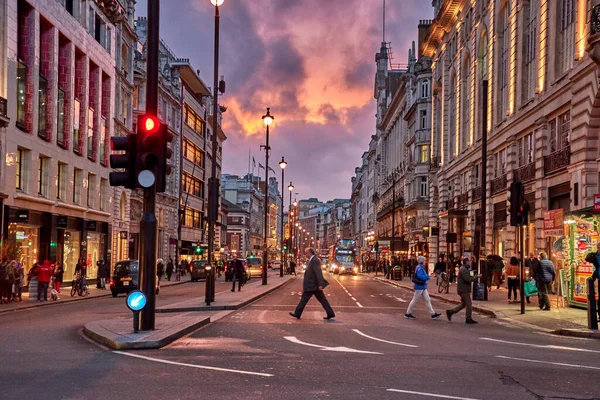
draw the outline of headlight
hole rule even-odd
[[[358,272],[358,268],[356,267],[354,267],[353,270],[354,272]]]
[[[341,270],[345,270],[346,268],[342,266],[341,269]]]

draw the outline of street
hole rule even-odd
[[[558,337],[511,327],[506,322],[475,315],[479,325],[465,325],[462,312],[449,322],[443,317],[432,321],[423,302],[413,312],[417,319],[410,321],[402,318],[413,292],[376,281],[367,276],[341,276],[325,274],[331,285],[324,291],[338,316],[332,321],[323,321],[324,312],[313,298],[299,321],[288,316],[300,298],[302,275],[268,296],[159,350],[115,352],[104,349],[80,335],[79,329],[87,321],[126,314],[123,298],[103,298],[0,315],[0,331],[5,339],[0,347],[7,368],[0,379],[0,385],[7,398],[54,398],[69,399],[92,398],[242,398],[246,399],[375,398],[537,399],[542,398],[599,398],[600,392],[593,384],[600,375],[600,344],[595,341]],[[158,298],[159,306],[203,291],[204,284],[187,283],[165,289]],[[442,312],[450,305],[433,300],[434,310]],[[222,280],[217,283],[217,293],[230,289]],[[273,272],[270,280],[279,278]]]

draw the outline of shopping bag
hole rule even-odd
[[[526,297],[535,296],[538,294],[538,291],[535,280],[529,280],[524,282],[524,293]]]
[[[485,283],[481,282],[475,282],[473,285],[473,300],[479,301],[483,301],[484,299],[484,293],[486,289],[486,287]]]

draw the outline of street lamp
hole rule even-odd
[[[218,217],[219,188],[219,181],[217,177],[217,151],[218,147],[217,136],[218,95],[219,87],[218,77],[219,51],[219,23],[220,21],[219,8],[224,2],[224,0],[210,0],[215,9],[214,59],[213,102],[212,137],[212,151],[211,174],[209,181],[208,216],[208,260],[207,264],[210,265],[213,261],[213,257],[215,233],[215,225]],[[211,275],[211,279],[206,279],[206,285],[205,296],[207,305],[214,301],[216,268],[212,268],[208,271]]]
[[[284,204],[284,173],[287,163],[282,155],[282,158],[278,165],[281,167],[282,173],[282,179],[281,183],[282,187],[281,196],[281,227],[280,229],[281,235],[280,239],[281,241],[280,270],[280,277],[283,277],[284,252],[283,247],[284,249],[284,233],[283,226]],[[288,214],[288,219],[290,217]]]
[[[267,108],[267,113],[261,117],[266,127],[266,144],[260,147],[265,149],[265,180],[264,223],[264,245],[263,260],[262,281],[262,285],[266,285],[267,283],[268,248],[267,244],[268,230],[268,217],[269,181],[268,177],[269,169],[269,153],[270,149],[269,144],[269,128],[274,119],[274,118],[270,113],[270,108]]]

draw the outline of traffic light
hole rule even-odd
[[[136,159],[136,135],[131,134],[124,137],[122,136],[113,136],[110,140],[111,150],[116,151],[123,151],[123,154],[110,154],[110,167],[114,169],[124,169],[124,171],[109,172],[109,182],[111,186],[123,186],[129,189],[135,189],[137,186]]]
[[[141,187],[146,188],[156,185],[156,192],[164,192],[166,187],[166,176],[170,174],[171,170],[168,160],[171,156],[172,152],[169,147],[169,143],[173,140],[173,136],[168,130],[168,126],[160,122],[156,116],[146,114],[138,118],[136,147],[137,149],[135,171],[137,175],[137,182]]]
[[[524,185],[520,182],[512,182],[510,190],[510,226],[516,226],[527,225],[528,223],[529,205],[524,196]]]

